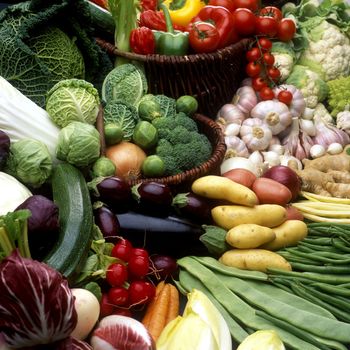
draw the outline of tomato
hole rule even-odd
[[[257,44],[258,42],[258,45],[261,49],[263,51],[270,51],[272,47],[272,43],[269,39],[262,37],[263,38],[259,38]]]
[[[276,19],[272,17],[263,16],[259,16],[257,17],[256,18],[256,33],[259,35],[264,35],[270,37],[274,37],[277,33],[278,27],[278,23]]]
[[[189,32],[189,41],[190,45],[195,52],[200,53],[206,53],[210,52],[215,51],[218,46],[220,38],[219,32],[213,24],[205,22],[197,22],[193,23]]]
[[[246,72],[249,77],[254,77],[258,76],[261,72],[261,65],[259,63],[253,62],[249,62],[246,67]]]
[[[264,63],[268,66],[272,66],[274,64],[275,60],[274,56],[270,53],[269,52],[265,52],[262,57]]]
[[[294,36],[296,32],[296,27],[295,23],[292,19],[288,18],[283,18],[285,19],[282,19],[278,26],[277,31],[277,36],[280,41],[284,41],[285,42],[290,40],[293,39]]]
[[[278,79],[279,79],[281,75],[280,70],[276,67],[271,67],[267,69],[267,74],[270,78],[270,79],[274,81],[278,81]]]
[[[109,266],[106,272],[106,279],[109,284],[113,287],[118,286],[122,286],[127,279],[128,277],[128,271],[126,266],[120,263],[114,263],[110,265]]]
[[[140,304],[144,304],[151,300],[154,297],[155,293],[155,288],[150,282],[144,281],[135,281],[131,282],[128,289],[129,295],[129,301],[131,305]]]
[[[274,94],[273,90],[269,87],[267,86],[262,88],[259,93],[262,100],[271,100],[275,97]]]
[[[254,12],[258,10],[258,1],[256,0],[233,0],[234,9],[242,8],[246,8]]]
[[[252,79],[252,86],[255,91],[260,91],[262,88],[267,87],[267,83],[264,78],[260,77],[256,77]]]
[[[293,96],[291,92],[287,90],[283,90],[279,92],[277,97],[279,101],[287,105],[288,105],[292,102],[293,98]]]
[[[208,4],[208,5],[217,6],[221,6],[226,8],[231,12],[235,11],[234,0],[210,0]]]
[[[131,257],[128,264],[128,271],[130,275],[131,275],[133,279],[138,278],[138,279],[142,278],[147,275],[147,274],[149,270],[149,259],[139,255],[140,256]]]
[[[110,302],[114,305],[118,306],[122,306],[127,305],[128,301],[128,290],[123,287],[113,287],[109,289],[108,294],[108,298]]]
[[[239,35],[244,36],[250,36],[254,34],[255,34],[255,17],[254,13],[250,10],[245,8],[237,8],[233,13],[234,25],[236,30]]]
[[[259,49],[260,48],[254,47],[253,48],[247,51],[246,53],[246,57],[249,62],[251,62],[258,61],[261,57],[261,53]]]
[[[281,10],[276,7],[272,6],[267,6],[263,8],[262,8],[259,13],[260,15],[265,16],[271,17],[275,18],[278,22],[282,20],[283,16]]]

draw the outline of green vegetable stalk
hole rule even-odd
[[[115,34],[114,41],[115,39],[115,46],[120,50],[126,52],[130,52],[130,46],[129,42],[130,32],[137,27],[137,20],[138,14],[140,10],[140,0],[108,0],[108,6],[116,25]],[[115,66],[118,66],[127,62],[127,60],[119,57],[115,62]]]

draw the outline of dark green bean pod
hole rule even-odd
[[[298,270],[304,272],[312,272],[322,274],[331,274],[338,275],[336,274],[345,275],[349,274],[350,270],[349,266],[325,266],[313,265],[297,263],[292,262],[290,263],[293,269]]]

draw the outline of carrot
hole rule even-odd
[[[154,298],[151,301],[148,305],[145,313],[142,319],[142,322],[145,327],[148,328],[151,318],[152,318],[155,307],[156,301],[158,298],[165,285],[165,283],[166,282],[162,281],[157,284]]]
[[[171,321],[176,318],[179,314],[180,301],[179,300],[179,293],[177,289],[174,285],[170,284],[170,298],[169,302],[168,311],[165,324],[166,325]]]

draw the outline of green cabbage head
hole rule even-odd
[[[98,159],[100,155],[100,134],[94,126],[83,122],[73,121],[65,127],[61,129],[58,138],[58,143],[56,153],[58,159],[69,163],[78,167],[85,167],[90,165]]]
[[[73,121],[78,121],[90,124],[95,124],[98,113],[100,101],[98,92],[92,84],[82,79],[66,79],[55,84],[47,94],[46,105],[46,109],[52,120],[58,127],[63,128]]]
[[[12,143],[10,147],[10,153],[7,162],[5,171],[9,174],[15,177],[21,182],[34,188],[39,187],[50,177],[53,165],[52,159],[46,145],[40,141],[32,139],[22,139],[22,140]]]

